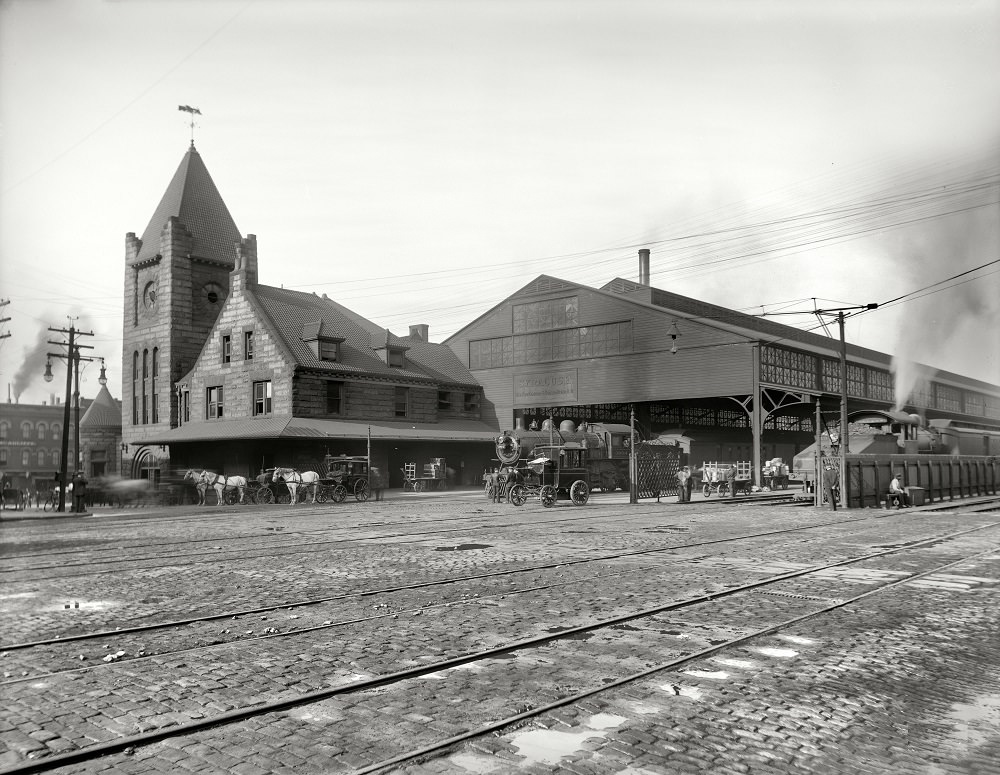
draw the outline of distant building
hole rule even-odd
[[[9,487],[28,490],[32,492],[51,490],[61,470],[61,449],[64,426],[65,405],[53,396],[49,403],[39,404],[25,404],[8,401],[0,406],[0,474]],[[69,432],[69,465],[72,471],[74,410],[71,406]],[[91,401],[83,399],[81,403],[81,412],[85,412]]]
[[[252,476],[264,468],[279,466],[321,471],[325,455],[366,455],[371,444],[372,461],[390,474],[390,486],[402,485],[404,464],[446,458],[452,484],[477,484],[492,455],[496,427],[482,420],[482,388],[448,346],[429,342],[427,326],[412,326],[407,337],[398,336],[325,296],[259,284],[256,235],[241,235],[193,144],[183,159],[141,238],[130,232],[126,238],[123,351],[123,440],[129,447],[129,473],[156,480],[188,468],[206,468],[230,475]]]

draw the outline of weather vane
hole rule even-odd
[[[191,128],[191,147],[194,148],[194,128],[195,124],[194,119],[194,114],[201,115],[200,109],[186,105],[178,106],[178,110],[191,114],[190,126]]]

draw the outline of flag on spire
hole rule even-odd
[[[182,106],[178,106],[178,110],[191,113],[191,114],[195,114],[202,115],[199,109],[190,106],[184,105],[180,105]]]

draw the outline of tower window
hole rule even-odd
[[[254,331],[244,331],[244,358],[247,360],[254,360]]]
[[[222,340],[221,344],[222,348],[222,363],[226,364],[231,362],[232,352],[232,348],[231,335],[222,335]]]

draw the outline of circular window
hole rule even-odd
[[[207,293],[207,299],[209,303],[214,304],[218,302],[218,296],[217,292],[213,290],[209,290]]]

